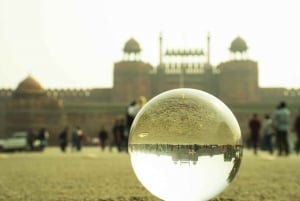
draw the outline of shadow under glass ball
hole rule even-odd
[[[195,201],[208,200],[222,192],[234,178],[239,168],[241,161],[243,148],[240,128],[234,115],[226,105],[215,97],[203,91],[192,89],[182,88],[168,91],[161,94],[150,100],[140,111],[137,115],[131,127],[129,139],[129,152],[133,169],[137,177],[144,186],[153,194],[163,200],[174,201],[178,200]]]

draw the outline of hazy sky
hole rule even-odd
[[[181,47],[206,48],[206,36],[209,31],[211,35],[211,62],[216,65],[229,58],[228,48],[235,37],[240,36],[246,41],[249,47],[248,54],[251,59],[258,61],[260,70],[259,85],[264,86],[300,87],[299,63],[300,31],[299,24],[300,14],[297,0],[275,0],[271,1],[253,0],[209,0],[205,1],[199,0],[77,0],[0,0],[0,87],[15,88],[20,81],[30,74],[34,76],[46,88],[75,88],[108,87],[112,86],[112,74],[114,62],[120,61],[123,54],[122,50],[125,43],[129,38],[133,37],[139,42],[142,49],[142,59],[156,66],[158,62],[158,36],[161,31],[164,37],[164,46],[170,48]]]

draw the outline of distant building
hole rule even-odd
[[[171,89],[185,87],[199,89],[206,91],[216,96],[228,104],[273,104],[280,100],[285,99],[289,102],[295,103],[300,100],[300,89],[289,90],[284,88],[260,88],[258,83],[259,79],[258,67],[258,63],[248,58],[247,53],[248,47],[245,41],[240,37],[235,38],[230,45],[229,50],[231,54],[231,58],[227,61],[225,61],[216,66],[212,66],[210,62],[210,35],[207,36],[207,45],[206,50],[200,49],[167,49],[163,50],[163,39],[160,34],[159,41],[160,47],[159,51],[160,59],[159,64],[156,68],[140,60],[141,48],[136,40],[131,39],[124,45],[124,56],[123,60],[116,63],[114,67],[114,82],[110,101],[117,103],[128,103],[142,94],[149,99],[162,92]]]
[[[148,100],[160,93],[167,90],[182,87],[200,89],[209,92],[222,100],[228,105],[269,105],[274,106],[283,99],[290,104],[297,104],[300,100],[300,89],[272,88],[261,88],[258,84],[258,63],[247,57],[247,44],[242,38],[238,37],[231,42],[229,49],[232,57],[227,61],[222,62],[216,66],[212,66],[210,62],[210,35],[207,36],[207,49],[163,49],[163,37],[159,35],[159,65],[155,67],[148,63],[141,60],[141,48],[138,42],[132,38],[125,43],[123,50],[124,54],[123,59],[114,64],[113,79],[113,88],[73,89],[45,89],[33,77],[29,76],[19,84],[16,89],[0,89],[0,138],[9,135],[14,131],[36,129],[43,127],[48,128],[56,135],[66,125],[85,125],[88,134],[93,135],[100,129],[100,124],[112,125],[115,118],[120,117],[125,113],[126,106],[140,96],[145,96]],[[58,142],[54,136],[52,143]],[[245,117],[240,118],[245,122]]]
[[[48,129],[58,125],[63,125],[62,102],[54,98],[47,96],[46,92],[36,80],[33,77],[29,76],[20,83],[16,89],[11,94],[11,98],[4,102],[5,110],[4,120],[5,124],[5,133],[12,133],[16,131],[29,131],[33,132],[38,133],[39,129],[44,128]]]

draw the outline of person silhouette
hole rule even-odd
[[[280,156],[284,154],[287,156],[288,156],[290,151],[289,148],[288,140],[289,124],[290,112],[285,102],[283,100],[278,106],[273,115],[272,122],[273,120],[273,124],[276,130],[276,137],[278,149],[278,155]]]
[[[299,110],[294,122],[294,130],[296,133],[296,139],[295,150],[298,155],[300,151],[300,110]]]
[[[101,145],[101,149],[103,152],[106,146],[106,142],[108,138],[108,134],[103,125],[101,129],[102,130],[100,130],[98,135],[99,141],[100,147]]]
[[[68,145],[68,141],[67,138],[68,140],[68,135],[69,129],[67,125],[59,135],[60,144],[60,148],[63,153],[64,152],[66,151],[67,143]]]
[[[261,123],[259,119],[258,120],[258,116],[257,113],[254,113],[252,118],[251,118],[249,122],[250,134],[251,141],[253,148],[255,156],[257,153],[258,146],[259,142],[259,139],[260,135],[259,137],[260,132],[259,134],[261,127]]]
[[[269,114],[265,114],[264,119],[262,123],[262,127],[263,141],[263,148],[266,150],[271,154],[273,154],[273,143],[274,131],[272,123],[272,120]]]

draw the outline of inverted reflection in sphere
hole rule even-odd
[[[196,201],[207,200],[217,195],[223,191],[234,178],[240,166],[242,155],[242,143],[240,127],[234,115],[225,104],[215,97],[203,91],[192,89],[183,88],[181,89],[176,89],[165,92],[151,99],[141,110],[136,117],[131,127],[129,139],[129,150],[132,166],[137,177],[144,186],[153,194],[161,199],[169,201]]]

